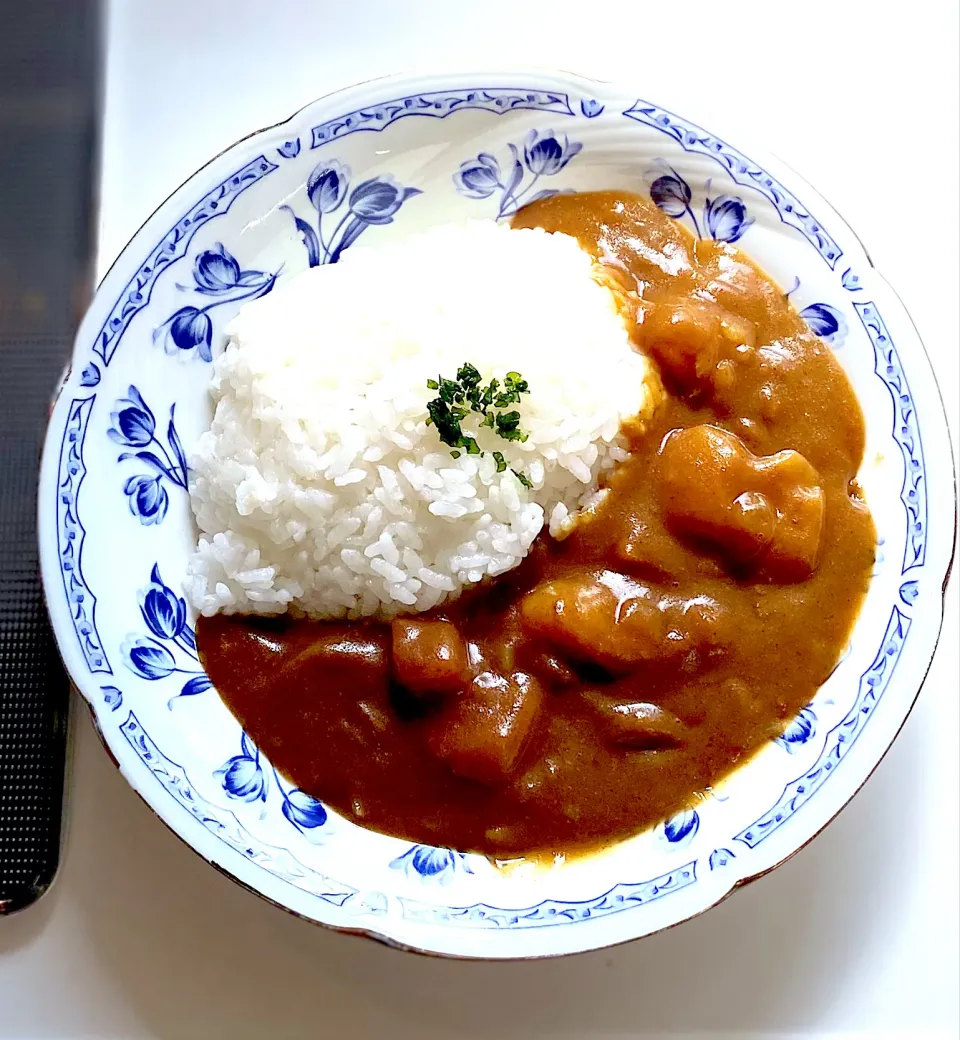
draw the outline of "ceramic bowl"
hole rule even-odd
[[[53,410],[42,464],[39,515],[43,581],[60,652],[122,774],[170,828],[209,862],[268,899],[305,918],[421,951],[466,957],[534,957],[588,950],[644,936],[695,915],[796,852],[833,818],[867,778],[899,731],[918,693],[936,644],[954,533],[954,478],[945,421],[934,378],[910,319],[847,225],[814,190],[784,165],[631,91],[561,73],[519,70],[511,73],[387,78],[314,101],[287,121],[243,139],[197,172],[149,217],[108,273],[78,333],[72,365]],[[783,286],[813,329],[834,347],[867,414],[868,439],[861,481],[878,526],[880,549],[868,596],[842,663],[789,727],[698,806],[600,855],[546,869],[521,864],[504,871],[478,855],[416,845],[358,828],[289,784],[247,739],[201,670],[180,585],[195,536],[187,495],[186,455],[212,415],[206,387],[226,323],[241,305],[307,266],[333,262],[357,240],[370,247],[434,223],[464,217],[508,218],[518,205],[550,192],[606,188],[640,191],[698,236],[737,242]]]

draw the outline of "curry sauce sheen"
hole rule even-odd
[[[613,290],[635,346],[658,362],[665,396],[645,430],[625,429],[632,453],[607,481],[606,492],[563,542],[542,534],[520,567],[427,614],[382,624],[218,615],[198,621],[198,648],[210,679],[252,740],[293,783],[359,824],[419,842],[503,856],[584,851],[632,835],[691,805],[742,761],[779,734],[834,670],[866,591],[875,555],[875,527],[854,483],[864,450],[864,420],[852,388],[827,346],[813,335],[777,286],[731,244],[696,240],[644,199],[623,192],[556,196],[520,210],[513,225],[572,234],[598,262],[598,276]]]

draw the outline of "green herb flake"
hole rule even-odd
[[[507,467],[506,462],[502,453],[498,451],[493,451],[492,456],[496,463],[496,472],[501,473],[505,471]]]
[[[497,413],[495,417],[496,431],[501,438],[508,441],[523,442],[527,440],[528,435],[519,428],[520,414],[516,410],[505,413]]]
[[[454,402],[458,397],[461,401],[463,396],[458,383],[454,381],[441,377],[439,381],[439,393],[440,399],[449,404]]]
[[[519,481],[525,488],[530,489],[533,487],[532,483],[526,475],[512,468],[512,471]]]
[[[475,412],[479,417],[478,428],[493,430],[501,439],[512,442],[525,442],[528,436],[520,427],[520,413],[516,411],[496,411],[519,403],[522,394],[529,393],[529,385],[518,372],[512,371],[506,374],[503,384],[494,377],[484,387],[479,369],[465,361],[457,370],[457,378],[453,380],[440,376],[426,381],[427,388],[438,392],[438,396],[427,404],[428,415],[427,424],[435,426],[442,442],[455,449],[462,448],[470,455],[484,455],[474,437],[464,434],[461,423]],[[507,467],[501,452],[495,452],[494,456],[500,473]],[[459,458],[462,452],[450,451],[453,458]],[[529,487],[525,477],[518,474],[518,478]]]
[[[481,381],[481,376],[476,367],[469,363],[465,363],[457,370],[457,380],[465,390],[478,386]]]
[[[429,418],[428,423],[435,425],[442,442],[453,447],[459,446],[463,438],[460,422],[451,412],[448,404],[439,397],[427,404]]]

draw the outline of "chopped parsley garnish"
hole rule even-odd
[[[518,411],[512,411],[508,413],[496,413],[494,420],[497,434],[504,439],[510,441],[525,441],[528,436],[519,429],[520,415]]]
[[[459,458],[464,451],[470,455],[483,455],[475,438],[463,430],[462,422],[475,414],[479,417],[478,428],[491,430],[502,439],[509,442],[525,442],[529,435],[520,428],[521,415],[518,410],[500,411],[521,402],[521,395],[530,393],[528,383],[517,371],[508,372],[502,382],[494,377],[484,386],[481,375],[475,365],[465,362],[457,371],[456,380],[439,376],[426,382],[428,389],[437,391],[437,397],[427,403],[428,425],[434,425],[442,442],[450,446],[452,458]],[[506,471],[507,465],[502,452],[496,451],[492,453],[498,473]],[[528,490],[533,485],[524,474],[511,470]]]

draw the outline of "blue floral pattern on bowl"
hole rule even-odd
[[[158,566],[155,562],[150,575],[150,584],[139,590],[137,597],[142,619],[150,633],[148,637],[137,633],[130,633],[121,645],[121,655],[128,668],[136,675],[151,682],[177,675],[189,675],[178,693],[167,702],[170,708],[178,697],[189,697],[206,692],[213,686],[202,669],[190,665],[199,665],[194,631],[187,619],[187,606],[185,600],[177,595],[163,582]],[[186,659],[187,667],[182,666]]]
[[[409,876],[415,876],[427,880],[435,880],[442,884],[448,884],[458,872],[474,873],[465,854],[449,849],[418,844],[411,847],[404,853],[390,862],[390,867],[396,870],[401,870]]]
[[[729,849],[725,848],[718,848],[711,853],[708,859],[708,864],[711,871],[726,867],[730,862],[736,858],[735,854]]]
[[[660,160],[662,169],[651,171],[650,198],[666,214],[675,219],[689,218],[698,238],[708,237],[714,240],[730,243],[738,242],[755,220],[747,215],[747,209],[742,197],[722,194],[711,199],[710,194],[712,179],[707,179],[702,214],[702,223],[698,221],[692,207],[693,193],[689,183],[672,167]]]
[[[842,310],[835,306],[822,302],[814,302],[803,307],[800,311],[800,315],[806,322],[813,333],[821,338],[835,349],[840,349],[848,333],[848,326]],[[795,276],[793,286],[784,294],[789,298],[801,288],[801,280]]]
[[[196,256],[192,273],[194,284],[192,288],[200,294],[219,298],[201,307],[187,306],[179,309],[154,330],[154,340],[162,338],[167,353],[194,352],[202,361],[212,361],[213,322],[210,316],[211,311],[226,304],[236,304],[265,295],[272,290],[279,272],[271,274],[257,270],[242,270],[236,259],[220,242],[212,248],[202,251]],[[190,287],[177,285],[178,290],[189,291]]]
[[[840,310],[828,304],[822,303],[814,303],[802,309],[800,314],[815,334],[834,347],[840,347],[847,333],[846,323]]]
[[[775,743],[792,754],[815,737],[817,730],[817,716],[812,707],[808,705],[802,709],[787,726],[781,736],[775,739]]]
[[[309,267],[338,262],[343,253],[371,226],[391,224],[403,204],[421,192],[418,188],[400,186],[391,176],[380,176],[364,180],[351,189],[351,170],[334,159],[317,165],[307,179],[307,196],[317,213],[317,230],[287,205],[279,207],[291,216],[305,248]],[[329,217],[326,234],[324,228],[324,217]]]
[[[697,811],[692,809],[687,809],[669,818],[662,824],[661,831],[663,839],[671,845],[678,847],[685,847],[690,844],[696,836],[700,826],[700,817]]]
[[[241,733],[240,754],[232,756],[215,774],[228,798],[249,803],[259,801],[266,803],[271,786],[270,775],[281,800],[281,810],[283,817],[299,831],[303,833],[316,830],[324,825],[328,818],[326,810],[320,802],[296,787],[286,788],[276,769],[260,757],[261,753],[246,734]]]
[[[741,880],[768,869],[800,847],[830,819],[821,790],[829,784],[837,806],[857,789],[901,725],[932,651],[941,610],[939,591],[950,557],[951,462],[943,420],[915,334],[895,297],[875,275],[857,240],[818,195],[773,160],[760,162],[706,129],[653,103],[574,76],[530,72],[493,88],[493,79],[382,81],[310,105],[287,123],[244,140],[199,172],[147,223],[106,278],[77,339],[73,368],[52,414],[41,480],[40,537],[46,595],[63,656],[126,776],[164,820],[209,859],[250,887],[305,916],[416,948],[468,956],[531,956],[585,949],[653,932],[711,906]],[[662,156],[647,178],[653,202],[702,237],[741,244],[785,284],[797,279],[797,309],[859,381],[872,438],[888,447],[871,479],[885,556],[844,660],[813,703],[715,796],[599,858],[529,877],[521,870],[501,873],[455,851],[416,845],[360,830],[282,778],[226,712],[197,659],[192,613],[180,591],[190,541],[187,453],[210,419],[206,388],[224,325],[239,307],[307,266],[335,262],[362,236],[386,241],[442,219],[488,216],[504,219],[543,193],[620,186],[637,191],[652,156]]]
[[[532,192],[542,177],[552,177],[561,172],[582,149],[582,143],[569,141],[567,136],[550,129],[544,131],[532,130],[528,132],[521,148],[512,142],[506,146],[510,157],[502,166],[494,155],[484,152],[460,164],[459,170],[452,176],[457,192],[467,198],[481,200],[499,193],[499,204],[496,216],[498,220],[514,215],[520,207],[559,194],[560,188],[545,188]]]
[[[147,526],[161,523],[167,513],[169,497],[165,481],[185,492],[188,486],[188,470],[186,458],[175,424],[175,404],[171,404],[165,437],[166,447],[157,436],[157,426],[154,414],[136,387],[131,384],[125,397],[116,401],[107,434],[115,443],[138,450],[120,454],[117,459],[118,464],[135,459],[150,467],[147,473],[138,473],[128,478],[123,486],[130,512],[139,519],[140,523]]]

